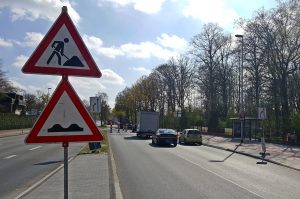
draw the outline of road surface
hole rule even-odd
[[[115,130],[111,135],[111,145],[116,164],[121,189],[124,199],[166,199],[170,198],[174,199],[191,198],[231,199],[264,198],[275,199],[279,198],[286,199],[299,199],[300,193],[300,172],[270,163],[264,165],[256,164],[259,160],[230,152],[205,146],[192,146],[178,145],[175,148],[166,146],[162,147],[153,146],[150,139],[148,140],[137,138],[134,133],[117,133]]]
[[[41,179],[43,177],[62,164],[63,164],[63,156],[64,152],[61,144],[40,144],[28,145],[24,143],[25,135],[21,135],[19,136],[14,136],[10,137],[0,138],[0,198],[13,198],[25,190],[30,186]],[[70,143],[69,150],[69,157],[75,156],[86,143]],[[63,187],[63,181],[62,184]]]

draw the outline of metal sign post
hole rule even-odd
[[[68,152],[69,142],[102,141],[103,137],[101,133],[75,91],[68,80],[68,75],[94,77],[101,78],[101,73],[84,43],[76,28],[67,12],[67,7],[63,6],[61,14],[55,22],[34,52],[22,68],[23,73],[61,75],[62,79],[49,101],[26,138],[24,143],[61,143],[64,150],[64,199],[68,199]],[[99,112],[100,108],[100,99],[96,99],[94,110]]]
[[[261,140],[262,148],[261,157],[262,161],[257,164],[266,164],[268,163],[264,161],[264,160],[267,155],[268,155],[270,154],[266,153],[266,151],[265,136],[264,129],[264,124],[262,124],[262,135]],[[258,119],[262,120],[262,121],[266,119],[267,117],[266,112],[266,108],[262,107],[264,108],[259,107],[258,110]]]
[[[68,199],[68,149],[69,143],[67,142],[63,142],[62,145],[64,148],[64,199]]]

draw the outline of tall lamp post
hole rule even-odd
[[[239,34],[236,34],[235,37],[240,38],[241,38],[242,45],[241,60],[241,91],[240,96],[241,94],[240,101],[241,99],[240,106],[241,106],[240,110],[240,114],[241,130],[241,143],[243,143],[243,139],[244,137],[243,133],[244,127],[245,115],[244,104],[243,83],[243,60],[244,56],[243,49],[243,35]]]
[[[47,101],[49,101],[50,93],[51,88],[48,88]]]

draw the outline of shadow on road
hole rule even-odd
[[[146,140],[150,138],[142,138],[135,136],[132,136],[128,137],[124,137],[124,140]]]
[[[184,146],[202,146],[202,144],[192,143],[178,143],[179,145]]]
[[[59,163],[63,163],[63,161],[45,161],[47,162],[43,162],[34,164],[35,165],[46,165]]]
[[[158,145],[150,143],[149,144],[149,145],[155,148],[174,148],[174,146],[169,144],[162,144]]]
[[[209,160],[209,162],[224,162],[229,158],[235,153],[239,146],[242,146],[240,144],[236,145],[236,146],[232,153],[230,154],[222,160]]]

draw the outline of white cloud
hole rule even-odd
[[[33,21],[37,19],[44,19],[48,20],[53,21],[58,17],[61,12],[62,5],[63,6],[67,6],[68,8],[68,12],[70,16],[75,24],[78,24],[80,17],[78,13],[73,8],[71,3],[67,0],[63,1],[59,0],[25,0],[27,1],[21,0],[1,0],[0,3],[0,8],[5,7],[9,7],[11,12],[12,12],[12,19],[13,21],[20,20],[28,20]]]
[[[36,47],[40,42],[43,38],[44,36],[43,34],[35,32],[26,32],[26,35],[24,39],[24,45],[27,46],[32,47]]]
[[[151,42],[147,41],[146,42],[142,42],[139,44],[133,44],[131,43],[125,44],[120,47],[122,51],[127,55],[125,56],[136,58],[149,58],[152,56],[156,57],[163,60],[168,60],[170,57],[175,56],[176,56],[177,53],[173,51],[166,49],[162,48],[161,46]]]
[[[107,84],[112,85],[124,85],[125,81],[123,78],[112,70],[110,69],[103,69],[101,70],[102,74],[102,77],[100,78],[100,82],[102,82],[107,85]]]
[[[25,36],[23,41],[20,41],[14,40],[14,43],[23,47],[35,47],[40,43],[44,36],[43,34],[35,32],[26,32],[26,36]]]
[[[131,7],[132,5],[134,9],[147,14],[154,14],[159,12],[162,6],[162,4],[167,0],[98,0],[98,5],[101,6],[106,3],[110,3],[114,5],[115,6],[122,6],[122,7],[130,5]]]
[[[39,90],[41,91],[42,89],[43,88],[32,85],[25,85],[21,83],[19,83],[20,81],[20,79],[16,78],[12,79],[10,81],[13,85],[14,86],[24,91],[26,92],[24,93],[37,94],[35,93]]]
[[[0,47],[12,47],[13,45],[11,41],[8,41],[2,38],[0,38]]]
[[[13,66],[18,67],[16,68],[20,68],[23,67],[26,62],[27,61],[29,57],[24,55],[20,55],[18,56],[17,56],[14,63],[13,62]]]
[[[119,75],[112,70],[110,69],[103,69],[101,70],[102,74],[102,78],[91,78],[75,77],[71,77],[70,80],[71,84],[73,85],[75,89],[80,95],[86,99],[89,99],[90,96],[92,96],[98,92],[98,91],[105,90],[109,87],[113,85],[123,85],[125,84],[125,80]]]
[[[102,74],[102,78],[92,78],[74,77],[70,77],[70,82],[81,99],[89,100],[89,98],[93,96],[100,91],[101,92],[108,92],[110,97],[111,97],[112,91],[107,89],[113,87],[111,86],[116,86],[120,87],[125,85],[125,80],[119,75],[110,69],[103,69],[101,70]],[[114,103],[110,103],[111,106]]]
[[[200,20],[206,23],[209,22],[218,23],[220,26],[225,27],[231,25],[232,25],[233,21],[239,17],[236,11],[227,5],[227,1],[223,0],[208,0],[210,1],[204,0],[185,0],[187,1],[187,5],[183,10],[183,12],[184,16],[188,17],[192,17]]]
[[[10,81],[13,85],[13,86],[26,91],[28,90],[27,86],[24,85],[19,83],[18,81],[11,79]]]
[[[162,36],[157,38],[158,43],[165,47],[171,48],[174,49],[179,49],[177,50],[185,49],[187,46],[188,42],[183,38],[181,38],[175,35],[170,36],[167,34],[164,33],[161,35]]]
[[[127,43],[122,45],[118,47],[113,46],[111,47],[104,47],[104,43],[100,38],[93,36],[83,35],[83,39],[88,48],[94,52],[99,55],[103,55],[112,58],[119,56],[125,56],[131,58],[140,58],[144,59],[148,58],[153,57],[164,60],[168,60],[171,57],[178,55],[179,51],[185,44],[185,40],[175,35],[169,36],[166,34],[162,34],[161,38],[157,38],[159,44],[148,41],[142,42],[138,44],[131,43]],[[170,44],[174,41],[174,45]],[[169,48],[164,48],[167,47]]]
[[[75,77],[71,77],[70,80],[71,84],[75,87],[77,91],[81,91],[79,92],[83,94],[86,93],[91,93],[89,92],[94,91],[96,92],[101,89],[105,89],[106,87],[98,80],[100,79],[94,78],[89,78]]]
[[[93,36],[84,35],[83,38],[84,41],[88,48],[88,49],[92,50],[97,53],[96,54],[100,55],[104,55],[111,58],[115,58],[117,56],[124,55],[124,53],[118,49],[114,48],[116,47],[111,47],[109,48],[103,47],[103,42],[100,38]]]
[[[151,70],[148,69],[144,67],[133,67],[129,68],[129,70],[136,71],[141,73],[147,75],[151,73]]]

